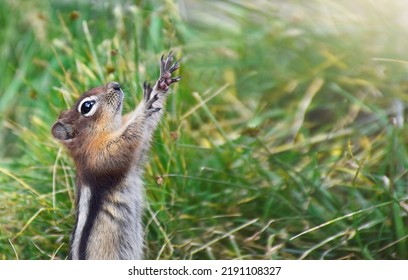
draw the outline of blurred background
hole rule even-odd
[[[45,0],[20,1],[2,0],[0,7],[0,259],[64,259],[68,256],[69,236],[74,224],[75,171],[71,159],[50,134],[50,129],[60,112],[68,108],[86,90],[110,81],[119,81],[126,91],[124,112],[132,110],[141,98],[143,81],[153,81],[158,77],[160,56],[172,49],[182,61],[180,72],[183,80],[174,87],[168,102],[168,112],[157,132],[145,176],[147,207],[145,217],[147,259],[408,259],[407,125],[405,121],[408,84],[408,2],[401,0],[330,1],[326,0],[298,1],[250,1],[152,0],[91,1]]]

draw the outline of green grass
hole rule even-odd
[[[90,88],[111,81],[119,81],[126,90],[125,112],[132,110],[141,98],[141,86],[144,80],[152,81],[157,78],[159,57],[172,49],[183,59],[180,71],[183,79],[174,89],[168,103],[168,112],[156,135],[145,177],[148,205],[145,216],[147,259],[408,259],[408,196],[407,125],[402,119],[407,98],[407,25],[402,22],[407,5],[400,1],[345,1],[341,4],[325,1],[265,1],[243,4],[249,1],[104,1],[34,1],[0,1],[0,131],[0,259],[66,259],[68,252],[69,236],[74,224],[75,171],[71,160],[50,134],[50,128],[60,112],[70,106],[81,93]]]

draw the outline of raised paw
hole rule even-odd
[[[145,106],[146,114],[147,116],[151,116],[153,113],[157,112],[162,109],[160,108],[154,108],[153,106],[154,102],[158,100],[158,96],[157,94],[153,96],[151,95],[153,90],[151,86],[151,85],[146,82],[145,81],[143,85],[144,93],[144,97],[143,95]]]
[[[179,68],[180,64],[180,61],[176,61],[176,62],[172,64],[173,60],[172,52],[171,50],[166,59],[164,59],[164,54],[161,58],[160,71],[160,77],[157,82],[157,88],[165,92],[167,91],[172,83],[178,82],[181,78],[180,76],[179,76],[172,78],[172,73]]]

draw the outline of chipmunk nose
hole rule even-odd
[[[110,88],[116,90],[120,90],[121,88],[119,83],[115,82],[111,82],[108,84],[108,88]]]

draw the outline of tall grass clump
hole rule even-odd
[[[50,128],[60,112],[71,106],[83,91],[110,81],[119,81],[126,91],[125,112],[132,110],[141,98],[143,80],[152,81],[157,78],[159,57],[172,49],[182,58],[181,81],[173,90],[168,102],[168,112],[156,135],[145,177],[148,202],[144,222],[146,229],[146,258],[151,259],[407,259],[407,198],[407,132],[405,120],[408,26],[404,19],[405,4],[401,1],[354,2],[312,1],[176,1],[39,1],[0,1],[0,63],[3,67],[0,82],[0,259],[64,259],[68,256],[69,238],[74,222],[75,172],[72,161],[50,134]]]

